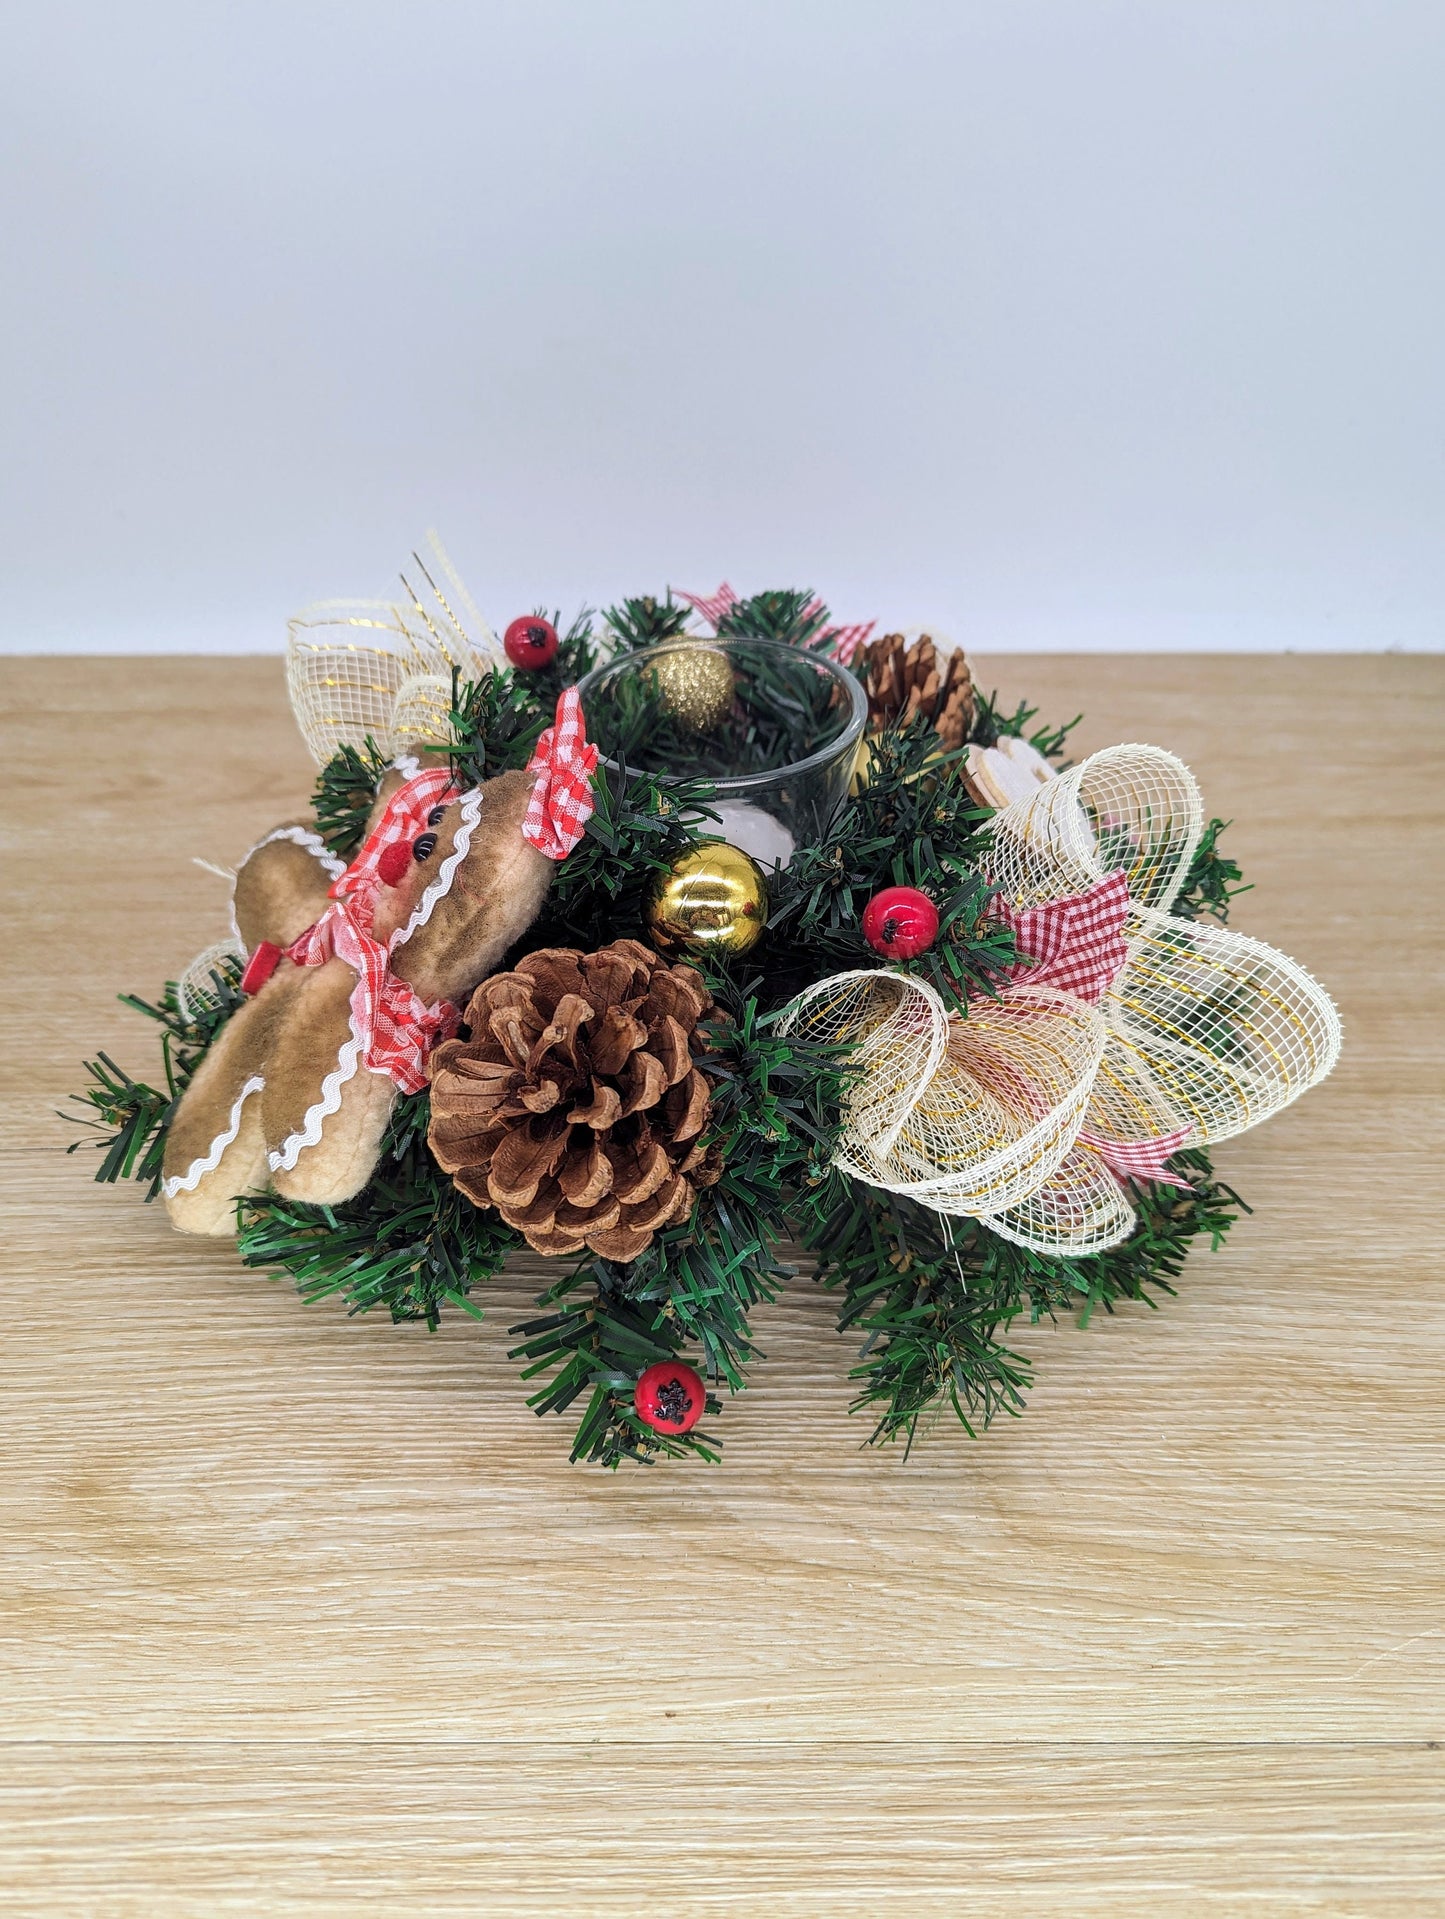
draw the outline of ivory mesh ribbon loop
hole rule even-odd
[[[1323,988],[1294,961],[1261,941],[1221,928],[1184,922],[1146,908],[1137,914],[1127,962],[1104,1001],[1113,1036],[1109,1057],[1117,1073],[1148,1081],[1201,1144],[1232,1137],[1265,1120],[1331,1071],[1338,1056],[1342,1031],[1335,1007]]]
[[[1197,785],[1184,763],[1162,749],[1144,745],[1120,745],[1094,755],[994,817],[987,870],[1006,904],[1016,910],[1080,894],[1109,872],[1123,871],[1133,905],[1167,908],[1178,893],[1202,834],[1202,805]]]
[[[960,1018],[922,980],[886,971],[842,973],[802,993],[789,1007],[783,1029],[851,1044],[854,1068],[835,1162],[853,1176],[949,1213],[978,1217],[1003,1237],[1044,1254],[1078,1256],[1122,1243],[1136,1225],[1126,1182],[1145,1178],[1183,1185],[1164,1163],[1183,1143],[1222,1140],[1261,1122],[1327,1075],[1340,1053],[1341,1023],[1328,993],[1295,962],[1257,939],[1167,916],[1199,843],[1204,809],[1192,775],[1176,757],[1150,746],[1108,748],[994,817],[986,869],[1024,952],[1039,953],[1038,982],[1016,968],[998,1000],[974,1005]],[[1121,909],[1126,940],[1111,945]]]
[[[219,1009],[220,999],[214,975],[228,967],[244,966],[248,954],[238,938],[228,937],[205,948],[190,962],[177,982],[176,993],[177,1005],[183,1019],[192,1022]]]
[[[1015,1203],[1048,1179],[1067,1155],[1083,1122],[1091,1087],[1107,1039],[1103,1016],[1084,1001],[1050,988],[1019,987],[999,1001],[978,1007],[965,1022],[951,1017],[940,996],[921,980],[899,973],[875,971],[838,975],[806,991],[793,1002],[782,1030],[805,1030],[812,1039],[852,1044],[857,1078],[848,1098],[837,1163],[855,1177],[924,1202],[939,1211],[973,1216]]]
[[[362,749],[369,737],[388,758],[414,742],[448,744],[453,667],[462,684],[479,682],[504,657],[433,533],[425,557],[416,554],[401,580],[403,592],[396,602],[328,601],[305,608],[288,623],[287,671],[288,691],[294,715],[315,761],[323,765],[343,744]]]

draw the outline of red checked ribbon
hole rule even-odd
[[[876,620],[865,623],[841,627],[827,626],[809,642],[810,649],[832,653],[844,665],[850,664],[873,630]],[[716,631],[724,619],[739,603],[739,597],[730,585],[724,582],[713,596],[697,595],[678,590],[676,597],[695,609]],[[814,600],[804,611],[804,618],[823,611],[822,601]]]
[[[1126,923],[1129,901],[1127,877],[1121,870],[1101,878],[1084,893],[1017,911],[997,898],[991,913],[1011,929],[1018,950],[1029,958],[1003,973],[1005,979],[1064,990],[1091,1004],[1098,1004],[1127,959]],[[1122,1179],[1148,1180],[1189,1190],[1188,1182],[1167,1171],[1165,1161],[1185,1143],[1192,1129],[1127,1142],[1108,1139],[1086,1129],[1078,1133],[1079,1142],[1098,1152],[1113,1173]]]
[[[388,949],[371,934],[381,880],[377,869],[386,848],[412,842],[425,828],[429,812],[458,795],[448,767],[429,768],[405,783],[391,797],[377,825],[354,860],[330,888],[333,902],[319,920],[284,951],[296,966],[319,966],[335,956],[359,974],[350,1002],[353,1030],[362,1045],[361,1061],[370,1070],[388,1075],[404,1093],[419,1093],[427,1084],[426,1062],[433,1045],[456,1031],[460,1010],[447,1000],[428,1007],[390,968]]]
[[[551,860],[560,861],[578,844],[594,808],[590,782],[598,760],[598,748],[586,742],[583,715],[577,688],[570,687],[559,696],[554,724],[543,732],[526,770],[537,775],[522,829],[524,839]]]

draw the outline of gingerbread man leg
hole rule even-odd
[[[350,1002],[358,974],[342,961],[334,959],[319,967],[306,969],[302,988],[287,1007],[284,1023],[275,1035],[259,1114],[267,1142],[270,1179],[275,1191],[289,1198],[315,1204],[337,1204],[356,1195],[371,1177],[397,1090],[391,1078],[367,1069],[351,1023]]]
[[[173,1224],[181,1231],[210,1236],[230,1236],[236,1231],[236,1200],[243,1195],[266,1190],[270,1177],[261,1112],[261,1097],[275,1041],[287,1005],[301,982],[301,974],[289,966],[234,1014],[211,1045],[184,1094],[168,1131],[163,1167],[163,1196]]]

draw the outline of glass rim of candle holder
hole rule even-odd
[[[804,757],[752,773],[723,774],[693,773],[626,760],[631,770],[677,781],[695,778],[708,783],[719,800],[777,788],[783,782],[825,769],[847,757],[850,770],[869,717],[866,693],[861,681],[847,668],[829,656],[785,642],[761,637],[692,635],[656,642],[617,655],[591,669],[577,685],[586,721],[589,695],[606,688],[610,683],[667,656],[697,651],[740,657],[750,653],[805,663],[842,690],[848,711],[846,720],[834,737]],[[613,757],[597,739],[589,719],[587,736],[599,745],[599,764],[616,774],[622,771],[622,761]]]

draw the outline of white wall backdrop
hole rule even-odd
[[[1438,648],[1445,632],[1445,5],[1433,0],[475,0],[139,0],[6,6],[0,72],[1,642],[8,651],[279,649],[287,614],[312,597],[376,593],[432,524],[491,618],[675,585],[814,585],[842,617],[933,621],[979,648]]]

